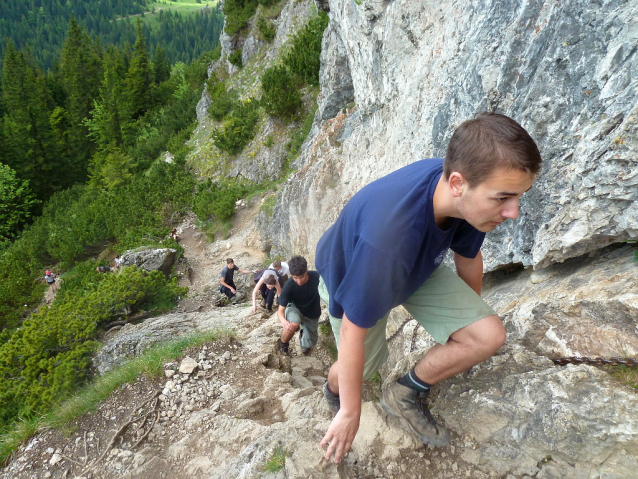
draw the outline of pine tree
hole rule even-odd
[[[137,24],[137,38],[133,48],[133,52],[128,73],[128,88],[129,106],[132,118],[137,119],[152,107],[152,96],[153,74],[142,29],[142,23],[138,17]]]
[[[72,169],[70,173],[77,182],[85,179],[89,161],[95,150],[95,146],[88,136],[88,131],[83,122],[92,108],[92,102],[97,96],[101,78],[100,58],[96,47],[91,41],[86,32],[82,30],[73,17],[69,23],[69,32],[63,47],[60,59],[60,66],[62,77],[62,83],[66,98],[65,108],[69,126],[68,135],[68,140],[74,153],[73,157],[68,159]]]
[[[99,100],[94,101],[94,108],[91,113],[91,118],[85,120],[85,124],[89,130],[89,134],[96,143],[101,152],[114,147],[120,148],[123,144],[131,121],[124,95],[124,72],[123,59],[118,49],[111,48],[104,58],[104,75],[100,89]],[[95,164],[92,169],[95,173]]]
[[[155,54],[153,64],[155,81],[158,85],[163,82],[167,80],[170,76],[171,68],[171,64],[166,54],[166,50],[162,46],[158,45]]]
[[[6,163],[17,172],[19,179],[28,180],[32,189],[40,199],[45,199],[56,190],[65,187],[63,168],[56,168],[56,152],[55,142],[52,140],[49,121],[49,108],[52,104],[44,76],[34,64],[28,53],[16,51],[12,41],[8,41],[3,67],[3,92],[5,111],[3,119],[3,129]]]

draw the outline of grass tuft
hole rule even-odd
[[[280,471],[285,465],[285,461],[287,453],[286,449],[281,446],[276,446],[271,453],[267,461],[263,467],[263,471],[275,473]]]
[[[635,389],[638,389],[638,368],[620,365],[616,366],[610,366],[610,374],[619,380],[623,383]]]

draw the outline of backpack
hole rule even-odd
[[[276,277],[280,277],[279,276],[277,271],[272,269],[267,268],[265,269],[260,270],[254,274],[254,282],[257,283],[262,277],[264,272],[268,270],[272,271],[275,273]]]

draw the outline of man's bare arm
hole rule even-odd
[[[291,323],[286,319],[285,314],[285,306],[279,305],[277,313],[278,317],[279,320],[283,328],[288,331],[292,331],[293,332],[297,330],[297,324],[293,323]]]
[[[340,400],[340,409],[331,423],[327,432],[321,442],[320,447],[328,445],[325,457],[329,459],[334,453],[334,461],[338,462],[350,449],[359,427],[361,412],[361,392],[362,380],[365,358],[365,337],[367,333],[367,329],[357,326],[348,320],[344,313],[340,332],[338,368],[338,380]]]
[[[256,298],[257,292],[260,288],[264,281],[263,279],[260,279],[256,285],[253,291],[252,296],[252,300],[253,306],[252,311],[255,312],[256,312]]]
[[[454,260],[458,276],[476,292],[480,297],[481,293],[483,270],[483,262],[480,250],[475,258],[466,258],[454,252]]]

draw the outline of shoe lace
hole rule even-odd
[[[427,396],[422,395],[418,393],[415,399],[415,404],[417,408],[424,416],[429,423],[437,428],[438,432],[438,425],[435,420],[431,414],[429,409],[426,403]]]

